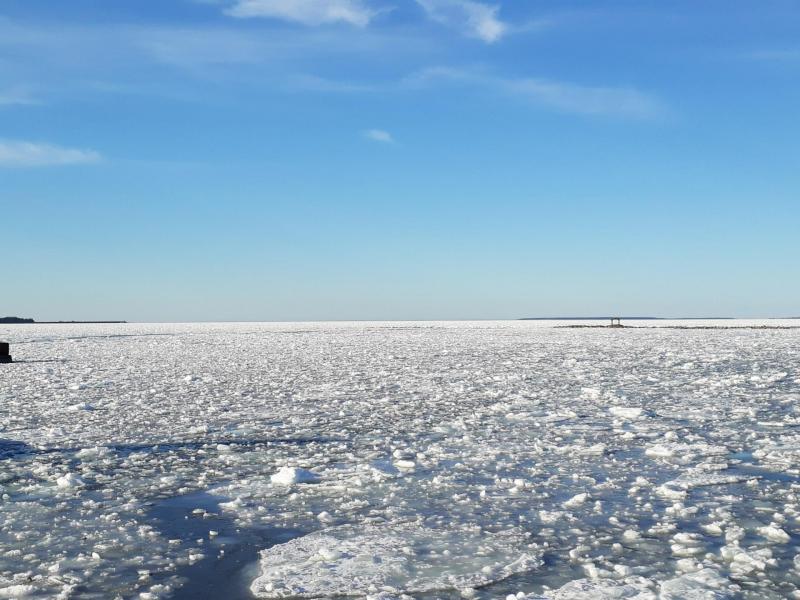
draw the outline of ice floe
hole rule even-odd
[[[341,596],[363,596],[377,593],[404,594],[469,589],[489,584],[540,566],[539,552],[526,546],[527,537],[520,532],[504,532],[497,534],[478,531],[431,529],[414,525],[381,525],[353,526],[349,525],[323,530],[271,548],[261,553],[261,575],[253,582],[251,590],[258,598],[315,598]]]

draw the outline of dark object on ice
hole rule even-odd
[[[610,327],[613,328],[620,328],[624,327],[621,323],[621,319],[618,317],[612,317]]]
[[[9,343],[5,342],[0,342],[0,363],[12,363],[12,358],[10,355],[10,347]]]
[[[30,318],[8,317],[0,317],[0,324],[17,324],[30,323],[34,323],[34,319]]]

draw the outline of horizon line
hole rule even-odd
[[[0,326],[5,325],[74,324],[144,324],[191,323],[312,323],[383,322],[435,322],[506,321],[510,322],[519,321],[600,321],[620,318],[629,321],[680,321],[703,320],[800,320],[800,316],[775,317],[729,316],[678,317],[646,316],[546,316],[544,317],[485,318],[426,318],[422,319],[406,318],[383,318],[361,319],[348,318],[338,319],[273,319],[241,320],[237,319],[171,320],[54,320],[40,321],[32,320],[13,322],[2,322],[3,317],[0,317]]]

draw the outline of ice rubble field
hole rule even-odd
[[[177,598],[244,544],[254,545],[254,568],[218,577],[245,577],[252,594],[264,599],[295,597],[600,599],[800,598],[800,330],[559,329],[543,322],[481,322],[473,323],[404,323],[0,326],[18,363],[0,366],[0,597]],[[177,501],[183,508],[172,525],[156,514]]]

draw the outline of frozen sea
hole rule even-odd
[[[0,366],[0,598],[369,598],[672,599],[800,599],[800,329],[665,329],[663,325],[798,325],[798,321],[640,322],[638,329],[571,329],[553,321],[498,322],[41,325],[0,326],[0,338],[12,343],[13,364]]]

